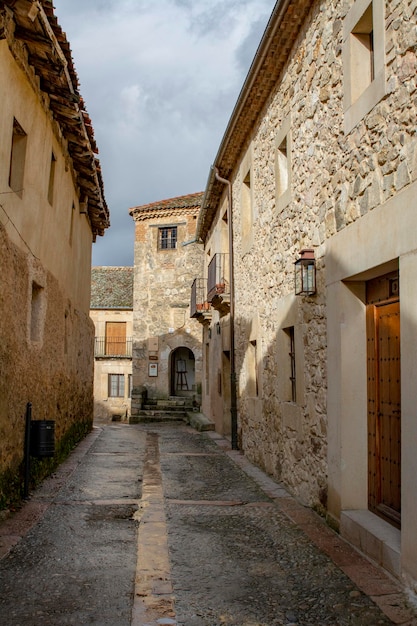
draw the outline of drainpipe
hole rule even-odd
[[[228,224],[229,246],[229,272],[230,294],[230,312],[229,316],[230,322],[230,378],[231,400],[230,412],[231,414],[231,445],[233,450],[238,450],[237,431],[237,393],[235,363],[235,344],[234,321],[234,267],[233,244],[232,202],[232,189],[230,181],[225,179],[220,176],[217,168],[214,168],[215,178],[221,183],[227,185],[228,189]]]

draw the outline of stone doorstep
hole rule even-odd
[[[179,409],[172,410],[168,408],[164,409],[160,408],[144,408],[136,413],[137,416],[156,416],[162,417],[166,415],[169,416],[176,416],[177,418],[186,417],[186,411],[182,410],[177,410]]]
[[[142,410],[160,411],[179,412],[183,412],[191,408],[184,405],[179,405],[171,404],[163,402],[159,402],[155,404],[151,403],[144,403]]]
[[[340,535],[385,569],[395,576],[396,578],[401,579],[401,567],[400,563],[401,547],[401,532],[368,510],[347,510],[341,512],[340,525]]]
[[[199,412],[192,412],[187,412],[187,416],[186,420],[189,425],[197,430],[201,432],[206,431],[215,431],[215,424],[210,420],[203,414]]]
[[[186,421],[186,413],[171,412],[167,411],[140,411],[139,414],[132,415],[129,419],[129,424],[134,424],[151,422],[176,421]]]

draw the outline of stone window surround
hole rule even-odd
[[[416,459],[414,442],[417,437],[417,410],[415,400],[415,356],[417,348],[415,303],[417,296],[417,285],[414,278],[417,253],[414,234],[417,224],[414,201],[417,191],[416,182],[376,209],[334,236],[328,243],[326,257],[328,304],[328,432],[329,516],[340,520],[342,534],[395,575],[417,580],[415,530],[415,520],[417,516],[417,500],[414,495]],[[401,314],[402,428],[402,530],[398,530],[368,511],[367,496],[367,387],[366,362],[365,281],[400,267]],[[357,241],[367,241],[367,246],[358,247]],[[401,225],[405,223],[410,226],[405,232]],[[376,545],[379,553],[373,553]]]
[[[119,397],[121,398],[125,396],[125,377],[124,373],[108,373],[108,397],[114,398]],[[117,387],[116,394],[111,392],[116,390],[113,387],[113,380],[117,382],[115,386]]]
[[[44,333],[47,310],[47,280],[44,268],[34,259],[29,261],[28,299],[27,336],[28,345],[32,347],[42,348],[43,344]]]
[[[246,153],[242,159],[239,169],[240,179],[240,219],[242,243],[242,255],[248,252],[252,246],[253,242],[253,225],[257,217],[255,209],[253,182],[253,145],[252,141]],[[243,189],[245,185],[244,181],[247,177],[249,173],[251,178],[250,190]],[[244,193],[246,191],[250,191],[245,202]]]
[[[158,230],[158,251],[163,251],[176,249],[177,247],[178,231],[177,226],[171,226],[169,227],[165,226],[161,226]]]
[[[274,324],[277,329],[276,342],[277,340],[277,371],[281,373],[277,380],[277,387],[279,399],[283,406],[291,406],[298,407],[304,405],[305,399],[304,378],[303,374],[305,366],[304,359],[304,340],[303,325],[299,322],[301,302],[300,298],[292,294],[290,294],[277,303],[274,320]],[[295,356],[294,360],[295,368],[295,393],[296,401],[292,401],[291,378],[291,362],[289,353],[290,339],[288,332],[288,328],[293,328],[294,336],[294,346]]]
[[[283,121],[280,128],[275,137],[275,174],[276,188],[275,203],[277,212],[281,212],[290,202],[292,198],[292,145],[291,122],[291,115],[288,115]],[[286,139],[287,161],[286,165],[287,183],[285,191],[280,194],[278,180],[281,175],[280,171],[279,156],[279,148]]]
[[[48,193],[47,195],[49,204],[53,207],[54,200],[55,182],[56,166],[57,160],[55,155],[52,150],[51,155],[50,168],[48,186]]]
[[[257,313],[252,319],[249,325],[249,331],[247,338],[245,356],[246,383],[245,388],[246,392],[245,395],[257,402],[262,398],[262,362],[261,349],[262,343],[261,339],[262,335],[259,314]]]
[[[343,35],[343,49],[342,54],[344,78],[344,131],[347,135],[372,109],[386,94],[385,49],[385,28],[384,3],[379,0],[356,0],[344,20]],[[352,102],[352,82],[355,77],[353,77],[351,40],[355,27],[362,16],[372,3],[373,15],[373,34],[374,48],[373,53],[374,77],[371,83],[356,100]]]
[[[179,226],[183,226],[188,223],[184,221],[176,222],[149,224],[150,228],[156,229],[156,245],[158,252],[172,252],[178,248],[179,239],[179,235],[180,231]],[[160,248],[160,235],[161,229],[165,228],[171,229],[173,228],[177,228],[176,246],[172,248]]]
[[[12,141],[10,155],[9,182],[9,187],[21,198],[23,194],[23,185],[24,179],[27,144],[27,135],[18,121],[14,117],[13,124]]]

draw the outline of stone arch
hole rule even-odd
[[[185,346],[179,346],[170,352],[170,396],[178,396],[191,397],[196,394],[195,371],[195,357],[193,351],[189,348]]]

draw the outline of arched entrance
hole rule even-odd
[[[188,347],[179,347],[172,351],[170,358],[170,396],[180,396],[189,397],[195,395],[195,358],[193,353]]]

